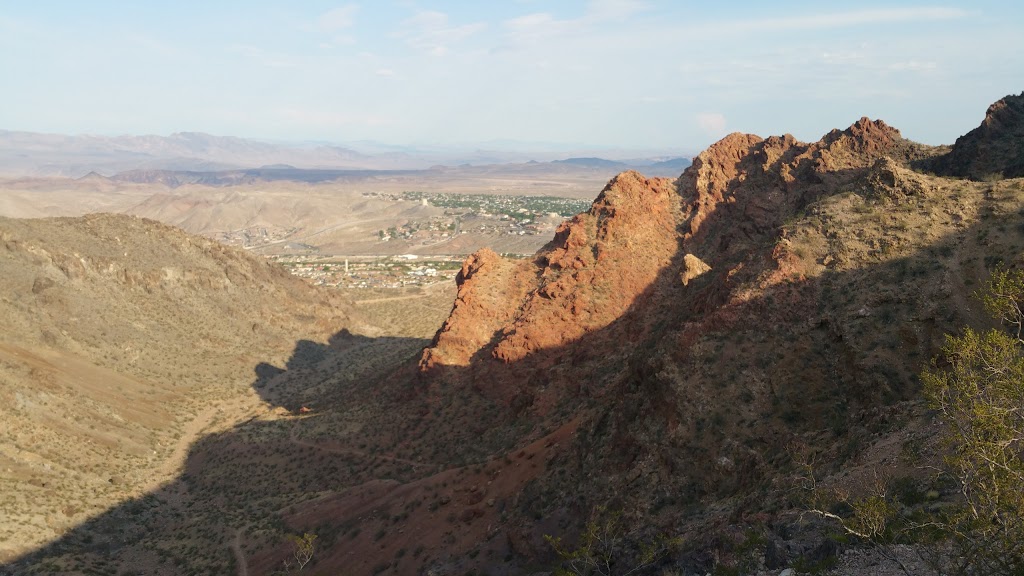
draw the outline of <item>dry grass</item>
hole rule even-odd
[[[300,337],[325,339],[343,326],[361,325],[349,319],[350,305],[335,294],[319,291],[254,257],[182,233],[175,229],[126,217],[99,216],[81,220],[0,221],[0,313],[6,327],[0,338],[0,409],[0,457],[4,463],[0,554],[6,557],[60,536],[68,529],[130,497],[139,496],[179,472],[169,461],[184,459],[190,443],[209,430],[227,428],[262,404],[251,388],[259,362],[283,365]]]

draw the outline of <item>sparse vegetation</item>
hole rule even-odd
[[[980,333],[968,327],[961,336],[948,336],[941,357],[943,362],[924,372],[925,394],[948,426],[946,441],[949,451],[946,462],[961,488],[963,511],[942,520],[942,526],[960,546],[958,553],[973,573],[1019,575],[1024,568],[1024,413],[1024,343],[1021,337],[1024,324],[1024,272],[996,269],[981,296],[987,311],[1003,325]]]
[[[308,532],[301,535],[289,535],[288,539],[292,546],[292,557],[295,562],[296,571],[302,571],[305,567],[313,558],[315,552],[317,535]]]
[[[621,511],[610,511],[604,507],[598,507],[592,515],[593,519],[587,523],[574,548],[565,547],[561,538],[545,535],[545,539],[552,547],[562,560],[561,568],[555,573],[567,576],[627,576],[644,570],[679,546],[681,540],[660,535],[649,541],[634,542],[628,539]]]

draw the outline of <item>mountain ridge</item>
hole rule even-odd
[[[571,148],[563,152],[527,148],[521,151],[424,147],[383,147],[365,143],[366,152],[337,144],[322,142],[277,142],[228,136],[219,136],[198,132],[181,132],[168,135],[108,136],[48,134],[0,129],[0,174],[79,177],[91,171],[112,175],[135,170],[150,171],[212,172],[253,169],[284,164],[299,170],[423,170],[438,165],[486,165],[523,163],[535,157],[550,161],[559,159],[560,155],[571,155]],[[610,168],[616,161],[593,159],[584,168]],[[629,160],[661,170],[667,168],[655,161],[664,159],[660,156],[654,160]],[[604,150],[621,157],[626,151]]]
[[[678,246],[639,290],[614,292],[632,301],[627,312],[611,303],[613,323],[587,327],[572,315],[587,308],[589,275],[606,252],[599,229],[629,215],[606,210],[600,203],[636,175],[626,173],[610,183],[590,212],[568,222],[537,258],[512,264],[484,250],[468,259],[459,278],[459,294],[451,316],[420,360],[420,386],[433,405],[457,404],[452,389],[478,398],[462,413],[449,411],[427,421],[440,428],[443,421],[463,422],[474,412],[492,423],[487,435],[472,437],[479,449],[462,454],[516,452],[496,429],[514,430],[526,420],[538,435],[578,418],[573,436],[546,444],[570,443],[548,453],[548,469],[505,505],[513,507],[505,529],[514,550],[529,557],[550,558],[537,517],[575,524],[609,501],[649,523],[659,495],[674,491],[683,496],[655,515],[657,523],[691,535],[696,546],[716,546],[675,513],[705,498],[733,500],[733,514],[752,509],[749,496],[769,487],[755,478],[784,481],[791,473],[786,455],[792,443],[818,437],[816,452],[823,459],[835,440],[900,433],[893,419],[919,417],[915,375],[959,323],[980,321],[969,305],[948,316],[937,316],[939,303],[963,302],[965,276],[935,285],[919,284],[914,275],[928,275],[930,256],[915,255],[938,238],[938,253],[951,244],[954,255],[992,251],[964,240],[955,232],[963,218],[976,218],[980,190],[914,172],[910,166],[942,150],[912,143],[882,121],[863,118],[844,130],[834,130],[812,144],[791,138],[731,134],[700,155],[678,181],[679,202],[662,241]],[[407,431],[415,452],[439,434],[428,425]],[[648,269],[642,261],[622,261],[620,270],[604,270],[603,279]],[[1008,257],[1022,246],[1018,237],[1001,234],[998,253]],[[871,291],[869,284],[898,277],[904,288]],[[749,350],[750,361],[720,345],[723,340]],[[1011,183],[999,195],[1003,203],[1014,204]],[[646,207],[635,211],[658,223],[658,211]],[[759,343],[766,340],[792,343],[778,350]],[[637,241],[631,249],[642,255],[652,244]],[[852,302],[828,296],[843,291],[854,295]],[[483,466],[501,468],[500,456],[494,456]],[[923,326],[913,320],[922,309],[929,320]],[[714,438],[701,430],[715,422]],[[787,497],[775,489],[768,501]],[[519,443],[545,438],[527,434]],[[905,326],[892,334],[881,326]],[[976,259],[968,279],[980,270]],[[767,335],[751,326],[771,327]]]
[[[616,518],[619,561],[634,560],[645,545],[677,537],[685,543],[650,567],[649,573],[703,574],[751,565],[768,569],[834,563],[851,545],[829,537],[835,526],[805,519],[801,497],[808,466],[825,486],[864,495],[880,480],[953,503],[957,488],[932,481],[919,467],[942,462],[936,422],[921,399],[917,374],[940,351],[946,333],[987,323],[971,296],[979,280],[1000,265],[1024,266],[1023,183],[1019,178],[976,183],[921,171],[949,150],[912,143],[881,120],[862,119],[808,144],[785,136],[729,135],[702,152],[675,181],[626,172],[611,180],[589,209],[561,226],[550,243],[530,259],[512,260],[482,249],[465,261],[450,316],[423,352],[404,355],[374,377],[347,369],[331,346],[298,345],[283,369],[265,370],[254,386],[264,398],[287,394],[291,417],[248,421],[193,445],[179,488],[193,497],[187,509],[169,498],[131,526],[146,526],[125,549],[149,559],[244,573],[273,572],[291,557],[285,534],[318,533],[315,570],[360,573],[530,573],[559,564],[549,536],[574,545],[592,521],[604,526]],[[132,501],[12,565],[16,567],[68,559],[96,564],[144,500]],[[336,342],[373,348],[369,340],[342,334]],[[846,573],[880,572],[869,558]],[[204,544],[176,540],[186,527]],[[240,479],[228,472],[240,465],[253,472]]]
[[[984,119],[978,127],[957,139],[948,153],[934,162],[940,174],[969,178],[973,180],[991,180],[1024,176],[1024,91],[1019,95],[1009,95],[992,104],[987,110]]]

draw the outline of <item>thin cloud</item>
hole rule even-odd
[[[484,30],[487,26],[485,22],[480,22],[454,26],[449,24],[449,18],[446,13],[435,11],[422,11],[402,22],[399,30],[394,36],[404,39],[408,45],[419,51],[436,56],[442,56],[449,52],[451,46]]]
[[[322,30],[332,32],[352,27],[355,21],[355,17],[359,10],[358,4],[349,4],[328,11],[322,14],[317,20],[318,27]]]
[[[712,137],[719,137],[725,134],[727,122],[723,114],[715,112],[708,112],[704,113],[700,113],[695,116],[695,120],[698,126],[703,132]]]
[[[934,70],[938,68],[937,62],[925,61],[925,62],[914,60],[902,62],[897,62],[889,65],[888,68],[895,71],[925,71]]]
[[[639,0],[591,0],[580,18],[558,19],[546,12],[531,13],[506,20],[501,24],[506,30],[507,42],[499,47],[503,51],[510,50],[516,46],[529,45],[545,38],[573,35],[584,36],[596,25],[612,22],[620,23],[639,13],[649,10],[651,6],[648,2]]]
[[[504,23],[506,27],[515,30],[529,30],[547,26],[555,21],[554,17],[548,13],[534,13],[510,19]]]
[[[500,46],[505,50],[510,50],[519,45],[530,45],[542,39],[561,36],[574,31],[581,32],[581,26],[572,20],[557,20],[551,14],[542,12],[529,14],[510,19],[503,22],[503,26],[506,30],[507,43]]]
[[[833,64],[843,66],[849,65],[853,62],[865,60],[865,54],[861,51],[841,51],[823,52],[821,55],[821,61],[828,64]]]
[[[324,41],[319,44],[320,48],[325,49],[332,49],[344,46],[351,46],[357,44],[357,40],[354,36],[346,34],[335,34],[328,41]]]
[[[136,33],[131,33],[126,36],[126,41],[152,53],[165,57],[177,57],[182,55],[183,51],[178,47],[166,42],[160,40],[153,36]]]
[[[379,126],[391,124],[395,121],[387,116],[368,114],[354,114],[304,108],[285,108],[278,111],[279,116],[290,122],[302,125],[339,127],[352,126]]]
[[[744,31],[817,30],[852,27],[870,24],[892,24],[913,21],[929,21],[958,19],[967,16],[967,12],[961,9],[941,7],[914,7],[904,8],[869,9],[823,14],[722,22],[710,24],[711,31]],[[709,29],[702,26],[705,31]]]

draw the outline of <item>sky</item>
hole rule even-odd
[[[0,129],[73,134],[162,134],[187,130],[273,140],[347,142],[367,140],[398,145],[451,145],[546,143],[694,153],[732,131],[767,135],[789,133],[806,142],[865,116],[884,119],[909,138],[929,144],[950,143],[980,122],[989,103],[1024,90],[1024,2],[840,2],[632,0],[440,0],[286,1],[260,0],[48,1],[0,0]]]

